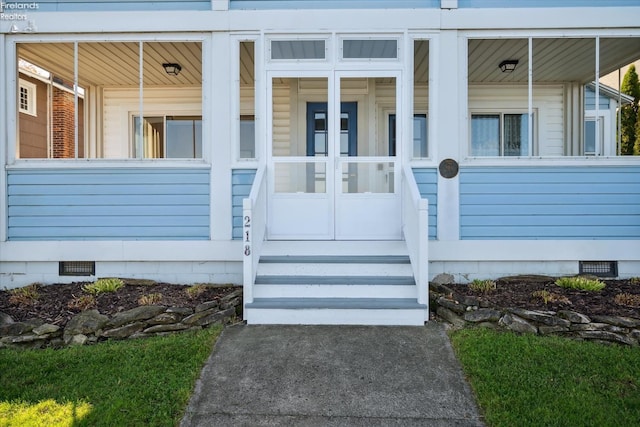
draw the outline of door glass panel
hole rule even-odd
[[[326,107],[328,94],[328,78],[273,78],[272,83],[272,156],[277,157],[327,156],[327,135],[328,124]],[[307,106],[311,104],[326,105],[323,109],[315,111]]]
[[[386,157],[395,155],[392,145],[396,135],[395,131],[390,131],[388,117],[397,110],[396,99],[396,78],[390,77],[382,78],[341,78],[340,83],[340,99],[342,107],[340,134],[340,143],[341,155],[358,156],[358,157],[369,156]],[[353,112],[345,107],[349,104],[355,105]]]
[[[276,193],[326,193],[326,163],[312,162],[302,162],[286,163],[280,162],[274,164],[274,180]]]
[[[346,162],[342,164],[342,193],[394,193],[394,162],[388,162],[364,163]]]

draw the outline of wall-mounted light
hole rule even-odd
[[[164,63],[162,65],[165,70],[165,72],[169,75],[177,76],[180,72],[181,71],[181,67],[179,64],[175,63]]]
[[[519,62],[518,60],[503,60],[499,65],[500,70],[504,73],[510,73],[514,71]]]

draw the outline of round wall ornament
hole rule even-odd
[[[458,174],[459,169],[459,165],[455,160],[451,159],[443,159],[439,165],[439,171],[441,176],[448,179],[453,178]]]

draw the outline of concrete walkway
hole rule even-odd
[[[198,381],[181,426],[280,426],[284,425],[307,426],[483,426],[472,395],[441,323],[430,322],[424,327],[307,326],[233,326],[224,330]]]

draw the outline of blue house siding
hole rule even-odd
[[[242,238],[242,227],[243,205],[243,200],[249,196],[256,172],[256,170],[244,169],[237,169],[232,171],[232,219],[233,223],[232,234],[233,239],[238,239]]]
[[[437,170],[428,168],[414,168],[413,170],[415,179],[419,189],[421,196],[428,199],[429,207],[429,239],[434,240],[437,238]]]
[[[640,166],[616,167],[597,166],[582,167],[487,167],[462,169],[460,176],[460,222],[462,239],[640,239]]]
[[[37,0],[38,9],[33,11],[41,12],[62,11],[66,12],[71,11],[143,11],[147,10],[152,11],[203,10],[211,10],[211,0],[100,0],[96,1],[86,0]],[[27,14],[32,11],[26,10]]]
[[[458,8],[537,8],[560,7],[609,7],[632,6],[640,6],[640,0],[458,0]]]
[[[392,8],[396,9],[401,8],[440,8],[440,0],[396,0],[392,1],[386,0],[230,0],[230,9],[243,9],[247,10],[264,9],[348,9],[371,8]]]
[[[587,87],[585,91],[585,110],[595,110],[596,104],[595,90],[589,87]],[[599,100],[599,104],[598,108],[601,110],[608,110],[610,107],[610,99],[605,96],[600,95]]]
[[[10,170],[8,174],[8,240],[199,240],[210,239],[210,173],[208,169],[164,168],[124,169],[88,168],[81,169]]]

